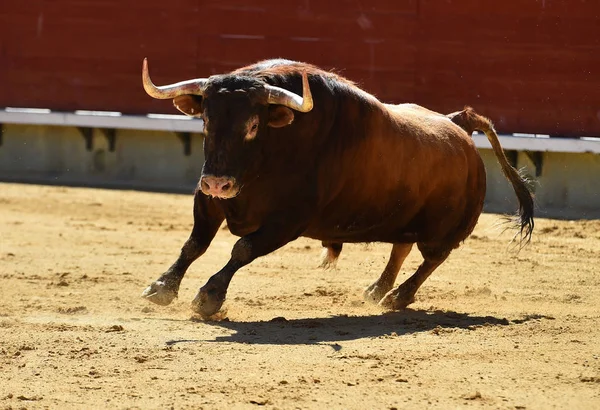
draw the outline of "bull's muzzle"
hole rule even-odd
[[[226,199],[235,197],[239,192],[239,187],[237,186],[235,178],[226,176],[202,175],[200,182],[200,188],[203,193],[210,196],[218,198]]]

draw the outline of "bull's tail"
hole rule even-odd
[[[502,148],[492,123],[489,119],[477,114],[471,107],[465,107],[465,109],[448,115],[451,120],[462,128],[470,135],[476,130],[484,132],[492,146],[495,155],[505,176],[511,183],[518,199],[519,203],[517,226],[520,230],[521,237],[521,241],[529,241],[534,227],[534,203],[533,196],[524,177],[513,167],[509,163]]]

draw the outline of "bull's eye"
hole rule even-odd
[[[256,136],[258,130],[259,122],[258,118],[259,117],[255,116],[250,118],[250,119],[246,124],[246,134],[244,138],[247,141],[253,140]]]

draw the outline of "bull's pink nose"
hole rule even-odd
[[[235,179],[231,177],[225,177],[223,176],[219,177],[211,175],[205,175],[201,177],[201,188],[203,193],[216,197],[230,197],[232,194],[235,182]]]

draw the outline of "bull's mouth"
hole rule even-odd
[[[235,178],[227,176],[203,175],[202,176],[199,182],[199,188],[205,195],[216,198],[225,199],[230,199],[236,197],[240,191],[240,187],[237,183]]]

